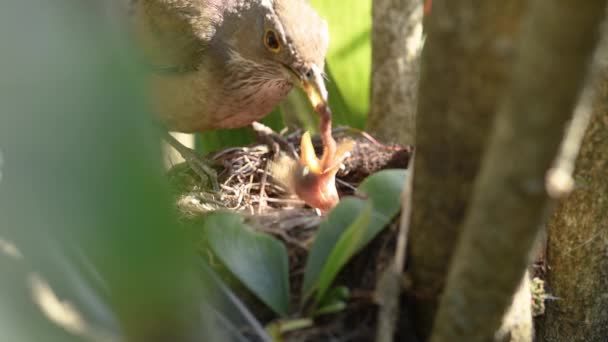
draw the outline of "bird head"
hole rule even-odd
[[[231,18],[225,20],[236,24],[223,25],[233,28],[226,36],[231,49],[238,57],[238,63],[242,64],[243,60],[249,61],[256,66],[256,77],[277,80],[285,80],[302,88],[308,97],[314,109],[327,103],[327,92],[324,82],[324,62],[329,42],[329,35],[327,22],[318,15],[306,0],[259,0],[244,3],[244,7],[234,11]]]

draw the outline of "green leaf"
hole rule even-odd
[[[350,296],[350,290],[345,286],[336,286],[331,288],[327,295],[327,298],[343,301],[347,300]],[[322,302],[321,304],[326,304]]]
[[[283,114],[279,106],[277,106],[273,111],[261,120],[259,121],[262,123],[271,128],[276,132],[278,132],[285,127],[283,118]]]
[[[329,304],[321,306],[319,309],[315,310],[314,314],[312,315],[317,316],[318,316],[335,313],[344,310],[346,307],[346,303],[343,301],[333,301],[329,303]]]
[[[269,341],[270,338],[260,323],[253,315],[239,297],[235,294],[231,288],[220,279],[220,277],[204,258],[201,258],[201,274],[203,281],[205,298],[207,299],[202,305],[202,310],[210,325],[212,324],[212,329],[216,336],[208,340],[237,341],[244,341],[249,340],[243,335],[246,331],[249,338],[256,337],[255,341]]]
[[[269,235],[255,232],[251,230],[245,225],[241,216],[237,214],[225,212],[217,212],[207,216],[205,220],[205,233],[212,251],[235,276],[263,302],[279,315],[286,316],[289,310],[289,293],[288,260],[287,253],[284,245]]]
[[[372,212],[372,207],[371,203],[367,203],[358,217],[341,236],[333,249],[320,274],[316,294],[316,301],[319,302],[323,297],[338,273],[342,268],[355,253],[362,240],[366,234],[366,231],[370,223]]]
[[[195,141],[196,149],[200,154],[205,155],[219,150],[223,148],[238,146],[245,146],[251,144],[254,140],[254,135],[252,131],[249,127],[217,130],[198,133],[196,135]]]
[[[407,170],[399,169],[388,169],[376,173],[366,178],[359,186],[358,192],[372,201],[374,209],[370,226],[365,236],[358,247],[358,250],[362,248],[378,234],[393,218],[401,210],[401,195],[405,182],[405,178],[407,175]]]
[[[328,68],[332,72],[333,82],[337,87],[347,106],[339,108],[339,103],[334,102],[335,91],[330,91],[330,104],[337,115],[349,114],[349,124],[359,128],[363,128],[369,105],[371,61],[371,0],[343,1],[311,0],[312,5],[322,17],[328,21],[330,36],[330,45],[327,57]]]
[[[266,331],[273,341],[283,341],[283,335],[286,333],[308,328],[314,325],[313,319],[308,318],[298,318],[294,319],[279,320],[272,322],[266,326]]]
[[[343,125],[362,128],[363,126],[362,115],[353,111],[347,102],[339,87],[339,83],[334,74],[330,65],[326,67],[327,78],[326,85],[329,94],[329,102],[333,118],[333,124],[336,126]]]
[[[302,292],[306,299],[315,289],[321,272],[327,259],[343,232],[354,222],[365,205],[365,201],[354,197],[348,197],[341,200],[339,204],[328,214],[327,218],[322,221],[318,231],[313,245],[308,256],[306,266]]]
[[[162,168],[159,136],[143,94],[143,79],[138,61],[123,34],[119,36],[116,19],[98,13],[109,8],[102,2],[82,2],[77,5],[73,1],[59,0],[52,3],[43,1],[14,1],[3,3],[0,13],[0,45],[3,49],[0,71],[0,153],[4,163],[0,167],[0,239],[12,242],[23,259],[0,257],[1,288],[0,305],[2,341],[105,340],[148,341],[164,337],[179,341],[206,340],[205,317],[201,315],[201,285],[196,263],[198,258],[177,220],[173,201]],[[87,324],[78,324],[77,333],[84,334],[100,331],[96,336],[63,336],[75,329],[66,329],[53,323],[36,304],[44,305],[55,302],[35,298],[53,298],[64,303],[63,312],[77,311]],[[26,21],[29,29],[19,30]]]
[[[407,172],[406,170],[383,170],[365,179],[357,190],[366,200],[353,197],[344,198],[322,223],[316,237],[307,261],[302,292],[304,300],[308,299],[316,289],[318,292],[316,297],[317,301],[323,298],[323,292],[351,256],[363,248],[380,232],[387,226],[400,209],[401,202],[400,198]],[[370,208],[369,218],[365,218],[367,208]],[[368,221],[363,230],[362,226],[364,221]]]
[[[343,286],[337,286],[330,289],[324,297],[323,300],[318,303],[318,309],[315,310],[312,315],[317,316],[333,313],[343,310],[346,306],[345,302],[350,296],[350,291],[347,287]]]
[[[255,135],[253,131],[250,127],[243,127],[242,128],[215,130],[196,134],[196,150],[204,155],[218,150],[224,148],[236,146],[245,146],[255,142]],[[267,116],[260,121],[277,132],[284,127],[281,111],[278,107]]]

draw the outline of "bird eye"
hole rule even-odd
[[[272,52],[277,53],[280,51],[281,46],[279,40],[275,31],[270,29],[265,32],[264,43],[267,48]]]

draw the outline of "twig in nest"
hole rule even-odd
[[[216,201],[222,202],[225,209],[265,215],[277,209],[292,209],[303,206],[303,202],[295,197],[269,173],[268,165],[287,149],[289,153],[297,155],[297,151],[292,151],[294,145],[298,145],[301,138],[301,133],[295,132],[282,136],[262,129],[271,140],[270,144],[258,144],[245,147],[231,147],[212,154],[209,158],[216,165],[221,167],[218,178],[221,190],[219,194],[213,194],[212,198]],[[353,193],[356,186],[364,178],[370,174],[386,168],[400,167],[405,169],[409,155],[409,147],[383,145],[365,135],[348,135],[348,130],[338,128],[335,135],[338,142],[342,139],[348,139],[355,140],[355,147],[350,158],[344,162],[344,168],[338,172],[337,182],[341,196]],[[188,207],[182,209],[191,214],[197,212],[201,213],[218,207],[216,202],[205,200],[210,196],[200,196],[199,209],[189,207],[197,204],[188,202]],[[203,192],[201,186],[194,185],[194,188],[184,191],[182,197],[197,191]],[[314,139],[315,149],[321,149],[321,141],[318,137]]]
[[[376,341],[392,341],[395,331],[395,327],[399,314],[399,302],[402,286],[402,275],[404,267],[411,215],[411,204],[413,180],[414,160],[415,155],[413,154],[410,161],[409,170],[402,194],[402,202],[399,231],[397,238],[397,243],[394,260],[381,275],[376,290],[376,299],[380,306],[378,313],[378,321]]]

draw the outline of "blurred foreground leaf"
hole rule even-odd
[[[4,49],[0,71],[0,152],[2,159],[0,186],[0,239],[13,242],[22,257],[18,259],[2,259],[0,305],[3,323],[10,322],[11,331],[2,329],[0,341],[47,341],[70,332],[88,340],[104,332],[128,341],[198,341],[207,338],[212,329],[205,324],[201,304],[204,300],[196,256],[191,245],[178,225],[161,165],[159,138],[145,104],[139,71],[131,50],[118,33],[113,18],[106,17],[109,2],[88,2],[28,0],[3,3],[0,13],[0,43]]]
[[[215,333],[213,341],[269,341],[271,340],[266,331],[243,303],[227,285],[222,282],[205,259],[201,259],[201,267],[205,292],[208,296],[203,308],[210,325],[214,327]]]

